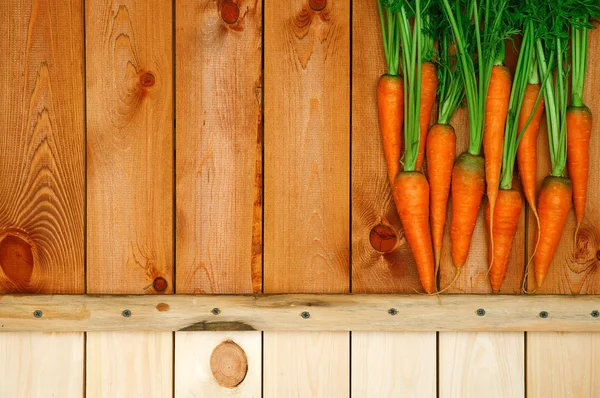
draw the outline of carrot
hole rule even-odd
[[[540,223],[540,239],[537,250],[534,256],[534,267],[537,286],[541,286],[547,274],[554,255],[561,238],[562,232],[567,219],[571,204],[572,196],[572,185],[570,180],[564,177],[548,176],[544,180],[539,194],[538,203],[538,211]]]
[[[518,147],[517,154],[517,162],[521,181],[525,197],[535,216],[537,219],[536,192],[537,149],[537,141],[541,119],[544,109],[543,99],[541,99],[536,109],[535,104],[539,95],[541,87],[540,84],[528,84],[524,95],[523,102],[519,115],[518,130],[521,131],[525,128]],[[535,111],[528,126],[526,124],[535,108]]]
[[[469,153],[463,153],[458,158],[455,163],[452,173],[452,213],[450,229],[450,233],[452,245],[451,251],[453,264],[459,269],[463,267],[465,263],[469,252],[470,244],[484,192],[485,182],[484,159],[480,156],[473,155]]]
[[[419,170],[422,166],[425,154],[427,133],[429,129],[431,117],[432,109],[436,99],[436,94],[438,86],[438,80],[437,69],[433,62],[428,61],[422,64],[421,100],[420,107],[419,126],[420,124],[420,143],[416,163],[416,169]]]
[[[587,196],[587,190],[589,170],[589,144],[591,136],[592,124],[592,113],[586,105],[581,106],[569,107],[566,114],[567,138],[567,170],[572,183],[574,211],[576,218],[578,230],[584,216]]]
[[[379,11],[384,51],[388,72],[380,77],[377,88],[378,115],[389,184],[392,186],[396,176],[400,170],[401,138],[401,131],[404,115],[404,102],[405,98],[404,87],[404,79],[399,74],[399,58],[400,34],[396,28],[399,20],[399,12],[384,8],[379,0],[377,2]]]
[[[401,138],[401,131],[404,113],[404,85],[402,77],[385,74],[379,80],[377,89],[378,109],[379,121],[382,138],[382,142],[387,169],[388,179],[391,187],[396,176],[400,170]]]
[[[504,133],[511,91],[511,75],[509,69],[503,66],[498,65],[494,65],[492,69],[486,101],[485,108],[485,118],[483,140],[483,146],[485,161],[485,169],[487,188],[487,193],[489,204],[492,214],[494,214],[495,205],[498,194],[504,142]],[[493,248],[494,242],[492,234],[491,239],[491,247]],[[493,218],[491,224],[493,229]],[[493,233],[492,229],[489,233]]]
[[[393,186],[393,195],[398,213],[404,229],[404,233],[415,259],[421,283],[427,293],[433,293],[436,287],[434,269],[434,260],[429,227],[429,186],[427,180],[423,174],[417,171],[402,171],[398,175]]]
[[[433,125],[427,136],[427,159],[428,165],[427,169],[428,173],[430,188],[430,211],[432,235],[435,258],[436,269],[438,269],[440,264],[442,244],[447,212],[447,205],[450,192],[450,187],[452,171],[456,152],[456,137],[454,129],[450,124],[437,124]]]
[[[498,293],[506,274],[513,241],[518,227],[518,223],[522,207],[522,201],[520,193],[516,190],[512,189],[500,189],[497,198],[494,214],[494,222],[493,226],[494,230],[490,232],[490,236],[494,238],[494,246],[489,252],[489,261],[490,263],[489,276],[491,286],[494,293]],[[491,227],[491,206],[489,202],[486,208],[486,222],[489,230]]]

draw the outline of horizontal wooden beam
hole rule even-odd
[[[278,295],[149,295],[142,296],[92,295],[0,295],[0,332],[28,331],[51,332],[90,331],[202,331],[248,330],[311,331],[591,331],[600,331],[600,296],[531,295],[527,296],[499,295],[444,295],[440,296],[373,294],[282,294]]]

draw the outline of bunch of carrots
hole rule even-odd
[[[453,198],[450,224],[451,256],[458,277],[467,259],[475,225],[484,195],[488,198],[486,217],[489,245],[489,279],[493,292],[499,292],[508,268],[511,249],[523,205],[519,185],[537,221],[538,237],[533,257],[537,286],[541,286],[560,240],[573,201],[578,229],[583,218],[586,201],[592,114],[582,101],[587,59],[587,39],[592,20],[600,15],[599,0],[376,0],[379,10],[388,72],[379,78],[377,92],[380,127],[389,183],[405,234],[416,262],[422,286],[428,294],[437,293],[437,274],[439,269],[449,196]],[[544,110],[547,120],[552,172],[544,180],[536,203],[537,138]],[[449,122],[466,99],[469,123],[469,149],[456,158],[456,132]],[[514,77],[504,63],[507,43],[518,34],[523,36]],[[438,104],[436,123],[429,125],[436,99]],[[515,162],[518,167],[521,184],[515,184]],[[421,170],[426,157],[427,176]]]

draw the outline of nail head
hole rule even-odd
[[[33,316],[36,318],[41,318],[43,316],[43,312],[40,310],[36,310],[33,312]]]
[[[125,317],[130,317],[131,315],[131,311],[128,309],[126,309],[122,311],[122,316]]]
[[[478,316],[483,316],[487,313],[486,312],[483,308],[479,308],[478,310],[477,308],[477,312],[476,310]]]
[[[548,318],[548,312],[544,311],[541,311],[539,314],[540,318]]]
[[[310,313],[306,311],[305,311],[301,313],[301,317],[305,319],[311,318],[310,317]]]
[[[598,318],[600,316],[600,312],[597,310],[595,310],[591,312],[591,316],[595,318]]]
[[[388,310],[388,314],[392,315],[393,316],[397,315],[398,312],[397,309],[393,308],[391,308]]]

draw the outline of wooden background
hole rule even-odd
[[[223,0],[11,0],[0,3],[0,185],[0,293],[144,294],[343,293],[421,292],[417,274],[390,195],[377,125],[375,87],[384,65],[376,0],[235,0],[240,16],[231,25],[223,21],[237,8]],[[116,333],[0,333],[0,397],[436,397],[600,397],[600,333],[378,333],[228,332]],[[593,133],[588,211],[578,240],[573,244],[574,218],[571,214],[562,243],[541,293],[600,294],[600,211],[594,204],[600,193],[600,138]],[[451,293],[490,293],[485,274],[487,253],[482,211],[467,266]],[[525,210],[502,294],[518,294],[536,228]],[[600,33],[591,33],[589,77],[600,74]],[[600,114],[600,83],[590,77],[585,97],[595,116]],[[454,119],[461,151],[467,144],[466,112],[462,109]],[[541,131],[539,181],[549,172],[546,130]],[[447,238],[440,284],[446,286],[453,276]]]

